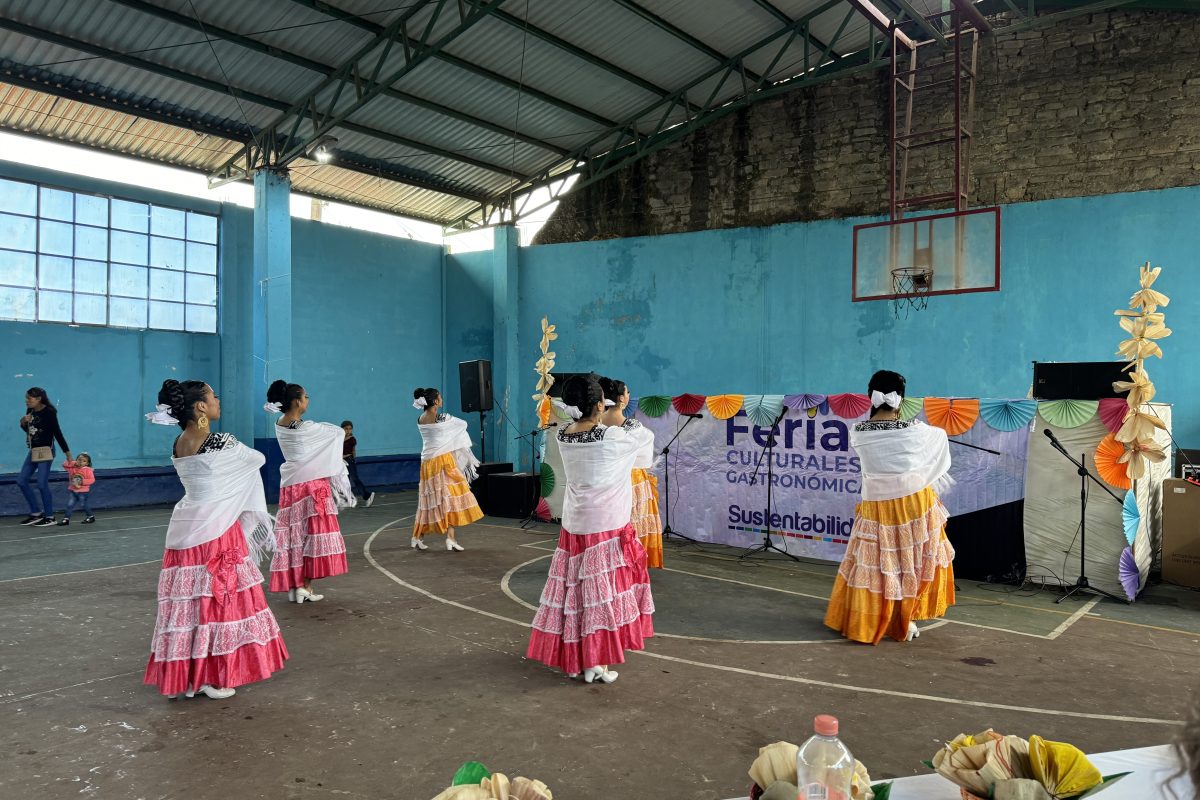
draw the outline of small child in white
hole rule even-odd
[[[95,479],[90,456],[85,452],[79,454],[75,459],[65,461],[63,465],[68,474],[69,494],[64,517],[59,521],[59,525],[69,525],[72,513],[76,507],[82,505],[85,515],[84,524],[95,523],[95,518],[90,509],[90,491]]]

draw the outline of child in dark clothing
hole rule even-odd
[[[347,465],[349,477],[354,493],[360,495],[364,501],[364,507],[370,507],[375,499],[375,492],[369,492],[359,477],[356,464],[356,449],[357,441],[353,434],[353,423],[348,420],[342,422],[341,426],[345,432],[345,439],[343,447],[343,458]]]

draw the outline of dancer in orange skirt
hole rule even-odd
[[[632,523],[647,555],[647,566],[651,568],[663,568],[662,523],[659,510],[658,480],[656,476],[649,472],[652,460],[638,460],[631,472],[633,491]],[[630,401],[630,395],[625,382],[608,378],[600,378],[600,384],[604,393],[606,409],[601,421],[606,426],[619,426],[628,431],[645,428],[638,420],[625,418],[625,411]],[[643,451],[652,458],[652,450]]]
[[[266,412],[282,415],[274,425],[276,436],[285,459],[280,468],[280,494],[275,530],[275,553],[271,565],[270,588],[272,592],[287,592],[291,602],[319,602],[325,596],[312,591],[313,581],[346,573],[348,569],[345,544],[338,521],[338,509],[356,506],[348,476],[348,468],[341,456],[346,433],[340,426],[301,419],[308,409],[309,399],[302,386],[277,380],[268,388]]]
[[[271,549],[273,521],[268,512],[260,472],[265,456],[241,444],[232,434],[210,432],[210,422],[220,419],[220,401],[205,382],[166,380],[160,390],[157,411],[146,416],[152,423],[179,426],[184,431],[174,442],[172,461],[186,493],[172,511],[158,585],[158,611],[144,681],[172,699],[182,694],[224,699],[235,694],[235,687],[265,679],[283,667],[288,655],[275,619],[266,602],[258,562]]]
[[[875,644],[885,636],[908,642],[920,635],[915,621],[942,617],[955,600],[952,560],[955,554],[944,532],[948,514],[937,493],[952,484],[948,440],[944,430],[898,417],[907,382],[898,372],[880,371],[872,377],[868,390],[873,408],[869,420],[854,427],[849,440],[862,464],[862,500],[857,506],[850,541],[838,572],[824,623],[852,640]]]
[[[435,532],[446,536],[446,550],[459,552],[464,549],[457,541],[456,528],[478,521],[484,516],[468,484],[477,477],[476,469],[480,463],[471,450],[472,445],[466,422],[441,412],[442,397],[436,388],[419,388],[414,391],[414,408],[422,412],[417,424],[423,441],[417,514],[410,546],[414,549],[428,550],[422,539],[426,533]]]

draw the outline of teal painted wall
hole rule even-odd
[[[293,220],[293,381],[303,384],[311,397],[309,418],[337,423],[348,417],[354,422],[359,455],[420,452],[420,438],[411,406],[411,391],[416,382],[440,383],[444,364],[442,341],[442,247],[431,244],[371,234],[311,221]],[[256,398],[259,408],[266,398]]]
[[[441,385],[446,409],[452,414],[468,420],[477,455],[479,451],[478,414],[462,412],[459,384],[459,362],[480,359],[493,360],[493,286],[492,269],[493,259],[491,250],[458,254],[446,254],[445,261],[446,312],[444,377]],[[488,459],[494,460],[500,437],[505,434],[503,419],[497,411],[486,416]]]
[[[1123,335],[1112,314],[1137,288],[1138,266],[1147,260],[1166,268],[1156,287],[1174,299],[1165,310],[1174,335],[1163,342],[1165,360],[1148,365],[1162,401],[1175,404],[1175,436],[1184,447],[1200,445],[1200,315],[1197,311],[1200,187],[1013,205],[1002,209],[1002,292],[932,298],[927,310],[897,321],[888,302],[850,303],[851,228],[862,220],[841,220],[522,248],[520,266],[520,330],[535,331],[544,313],[558,326],[558,369],[565,372],[592,369],[627,380],[634,394],[836,392],[863,391],[873,370],[890,367],[906,374],[911,394],[1024,398],[1031,385],[1032,361],[1097,361],[1110,359]],[[535,376],[529,369],[522,372],[522,395],[532,394]],[[523,352],[531,367],[536,354]]]

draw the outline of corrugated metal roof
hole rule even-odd
[[[663,95],[689,87],[688,102],[728,102],[746,91],[739,77],[725,80],[714,96],[720,63],[783,29],[783,17],[799,20],[824,4],[818,0],[770,0],[715,0],[509,0],[498,13],[482,19],[335,127],[337,163],[293,162],[295,188],[315,195],[438,221],[452,221],[485,197],[502,196],[511,186],[554,166],[569,163],[564,156],[590,143],[593,154],[622,143],[627,125],[649,133],[663,120],[674,125],[689,115],[679,103],[666,116]],[[0,0],[0,79],[13,83],[0,86],[0,126],[212,172],[354,54],[372,43],[381,28],[406,16],[415,29],[433,18],[439,3],[422,0],[210,0],[194,3],[175,0]],[[804,66],[804,45],[796,41],[776,60],[777,47],[747,57],[745,67],[774,81],[796,76]],[[810,30],[816,38],[832,37],[851,6],[844,2],[812,20]],[[864,47],[869,37],[867,22],[856,16],[840,35],[837,53]],[[452,33],[460,23],[454,2],[437,15],[431,42]],[[405,48],[397,43],[379,70],[383,76],[405,64]],[[339,96],[339,109],[355,96],[351,88]]]

